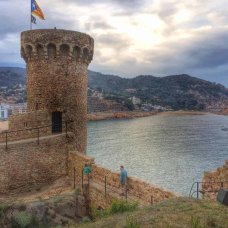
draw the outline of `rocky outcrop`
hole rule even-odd
[[[212,172],[205,172],[204,175],[203,180],[202,191],[204,198],[215,199],[220,188],[228,188],[228,159],[223,166],[218,168],[216,171]]]

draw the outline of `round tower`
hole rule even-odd
[[[94,41],[89,35],[82,33],[73,31],[54,29],[44,29],[40,30],[33,30],[22,32],[21,37],[21,54],[27,65],[27,93],[28,111],[45,110],[49,113],[52,120],[52,125],[59,126],[63,121],[72,121],[71,128],[75,135],[75,143],[76,149],[80,152],[85,152],[86,148],[86,140],[87,134],[86,130],[87,112],[87,68],[93,57],[94,45]],[[53,129],[53,131],[61,131],[62,126]]]

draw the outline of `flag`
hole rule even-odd
[[[39,17],[40,19],[45,20],[44,15],[41,9],[38,5],[36,1],[37,0],[31,0],[31,13],[35,16]]]
[[[32,14],[31,17],[31,23],[36,24],[36,19]]]

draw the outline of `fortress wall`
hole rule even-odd
[[[76,152],[69,152],[68,173],[72,180],[73,184],[74,170],[75,167],[76,181],[76,186],[80,188],[82,181],[82,171],[85,164],[88,163],[91,165],[91,180],[89,186],[89,195],[92,205],[97,207],[100,206],[104,208],[110,205],[113,199],[123,199],[123,196],[120,196],[121,190],[119,186],[119,173],[110,170],[95,164],[93,158],[80,154]],[[162,201],[169,198],[175,197],[174,194],[159,187],[151,184],[147,182],[134,177],[128,177],[128,196],[130,200],[137,201],[143,205],[147,205],[153,203]],[[105,198],[105,175],[107,182],[107,194]],[[87,177],[84,177],[84,183],[87,183]]]
[[[8,149],[9,150],[5,151],[5,146],[0,144],[0,194],[16,194],[24,192],[28,192],[34,190],[38,190],[40,187],[51,184],[52,182],[61,177],[67,175],[67,164],[68,150],[71,146],[72,138],[67,138],[64,134],[51,137],[40,139],[40,143],[41,144],[37,145],[37,141],[31,140],[26,140],[19,143],[12,143],[8,145]]]
[[[48,135],[52,134],[52,130],[50,114],[47,111],[41,110],[38,111],[30,112],[24,114],[14,115],[10,117],[9,122],[9,129],[7,132],[7,140],[10,141],[15,141],[23,139],[33,138],[37,138],[38,136],[38,131],[37,127],[39,127],[39,137]],[[0,133],[0,142],[5,143],[6,141],[6,136],[5,131],[4,133]],[[62,132],[65,132],[65,117],[63,114],[62,127]]]
[[[218,191],[221,187],[221,182],[223,182],[224,180],[223,187],[227,189],[228,189],[228,159],[223,166],[218,168],[216,171],[212,172],[204,172],[203,182],[211,182],[209,183],[205,183],[202,185],[202,189],[205,193],[203,194],[204,198],[211,199],[215,199],[217,196]],[[215,182],[217,183],[212,183]]]
[[[9,130],[19,130],[27,128],[33,128],[39,126],[51,125],[51,121],[50,116],[48,112],[43,110],[37,110],[39,111],[30,112],[22,114],[12,115],[9,119]]]

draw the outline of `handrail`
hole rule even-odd
[[[10,131],[7,130],[3,132],[0,132],[0,134],[11,133],[19,132],[23,131],[27,131],[31,130],[40,129],[48,127],[56,126],[60,126],[60,124],[53,124],[55,125],[51,124],[50,125],[46,125],[38,127],[31,128],[27,128],[18,130]],[[74,121],[65,121],[61,123],[69,124],[67,123],[71,123]]]
[[[224,183],[228,183],[228,181],[224,180],[225,181],[218,181],[202,182],[195,182],[193,183],[189,193],[189,198],[193,197],[194,194],[197,193],[197,198],[199,198],[199,193],[203,194],[201,193],[203,192],[218,192],[216,191],[203,191],[199,189],[199,185],[202,184],[220,184],[221,187],[223,187]],[[194,188],[195,184],[197,185],[197,188],[194,192],[193,190],[193,186]]]
[[[67,138],[68,134],[68,125],[69,127],[68,123],[72,123],[74,121],[62,121],[61,123],[57,124],[53,124],[41,126],[31,128],[27,128],[18,130],[8,131],[1,132],[0,135],[5,135],[5,139],[2,143],[6,142],[5,143],[5,147],[6,151],[8,148],[9,134],[12,133],[16,133],[26,131],[30,131],[37,130],[37,143],[39,146],[40,133],[40,129],[42,129],[50,127],[62,126],[64,122],[65,124],[65,129],[66,127],[65,132]],[[19,139],[18,140],[22,140],[23,139]],[[16,141],[17,139],[15,140],[12,141]]]
[[[131,198],[132,189],[130,187],[127,180],[124,187],[118,186],[118,184],[114,186],[109,184],[107,175],[104,175],[103,178],[100,179],[100,181],[96,180],[94,180],[94,178],[90,176],[87,180],[87,178],[85,179],[86,183],[84,181],[85,176],[84,173],[84,169],[81,169],[81,174],[80,174],[78,182],[77,183],[79,187],[81,184],[81,189],[83,189],[84,185],[87,184],[90,186],[90,182],[93,181],[93,183],[100,185],[103,190],[102,192],[105,198],[106,198],[109,193],[113,193],[116,194],[127,202],[127,201],[131,200],[132,196]],[[154,202],[154,197],[152,193],[147,200],[146,198],[140,200],[148,203],[152,205]],[[75,190],[76,188],[76,169],[74,166],[73,171],[73,184]]]

